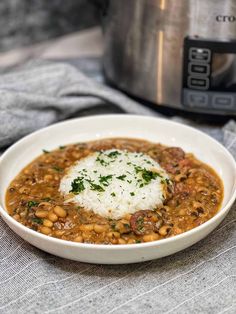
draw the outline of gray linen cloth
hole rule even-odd
[[[105,265],[91,265],[67,260],[53,256],[37,249],[25,242],[10,230],[0,218],[0,313],[123,313],[236,313],[236,213],[235,204],[221,225],[206,238],[190,248],[171,256],[157,260],[138,264],[109,266]],[[64,64],[46,64],[34,63],[17,70],[13,73],[5,74],[0,77],[0,148],[8,145],[24,135],[36,129],[71,116],[97,113],[125,111],[126,112],[157,115],[157,113],[136,103],[120,93],[98,84],[87,78],[72,67]],[[222,128],[193,124],[212,135],[224,144],[236,158],[236,122],[232,120]],[[183,123],[194,124],[191,120],[175,117],[174,119]]]
[[[153,114],[153,111],[142,106],[136,103],[119,92],[113,93],[110,88],[100,85],[87,77],[70,65],[59,63],[54,63],[35,61],[17,69],[16,71],[0,76],[0,147],[8,145],[26,134],[57,121],[80,114],[95,113],[99,113],[117,111],[121,111],[140,114]]]

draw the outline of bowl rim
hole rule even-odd
[[[25,226],[13,219],[3,207],[5,207],[5,202],[2,207],[0,203],[0,213],[4,220],[9,221],[15,228],[20,229],[29,236],[35,237],[39,239],[48,241],[53,244],[57,244],[63,246],[67,246],[71,248],[91,249],[100,250],[98,249],[109,250],[115,250],[117,251],[122,250],[143,249],[171,243],[183,239],[190,237],[204,229],[224,217],[224,216],[233,204],[236,198],[236,161],[230,152],[219,142],[207,134],[191,126],[163,118],[152,116],[145,116],[133,114],[103,114],[101,115],[95,115],[91,116],[74,118],[52,124],[46,127],[42,128],[27,135],[22,138],[9,147],[0,157],[0,168],[2,162],[16,147],[21,146],[24,142],[41,133],[47,132],[48,129],[59,127],[63,127],[63,125],[82,120],[113,119],[139,119],[161,121],[168,124],[173,124],[179,127],[196,132],[199,136],[203,136],[221,149],[226,157],[231,163],[234,168],[235,185],[234,183],[235,188],[227,203],[214,216],[204,223],[199,226],[178,235],[172,237],[144,243],[127,244],[113,245],[101,244],[79,243],[67,240],[59,239],[48,236],[33,230]]]

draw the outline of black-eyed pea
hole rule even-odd
[[[54,235],[60,237],[61,236],[66,232],[63,230],[55,230],[54,233]]]
[[[29,169],[25,169],[24,171],[24,175],[25,173],[26,175],[30,173],[30,170]]]
[[[126,226],[130,227],[129,226],[129,222],[126,224],[125,224],[120,221],[116,223],[115,229],[122,234],[125,233],[127,233],[127,229],[128,229]]]
[[[143,236],[143,241],[146,242],[150,242],[155,241],[159,239],[159,235],[155,233],[151,233],[153,234],[148,234]]]
[[[48,219],[52,222],[56,222],[58,219],[58,217],[55,213],[51,212],[48,214]]]
[[[19,214],[15,214],[14,216],[13,214],[13,218],[17,221],[21,220],[20,219],[20,215]]]
[[[203,182],[203,181],[202,177],[197,177],[196,180],[197,183],[202,184]]]
[[[178,182],[179,182],[187,178],[186,175],[182,174],[179,174],[175,176],[175,181]]]
[[[173,228],[173,232],[176,236],[176,234],[180,234],[184,231],[182,229],[176,226],[174,227]]]
[[[44,177],[44,181],[48,182],[52,180],[53,179],[53,175],[49,174],[46,174]]]
[[[193,178],[198,171],[198,169],[189,169],[188,172],[188,176],[189,178]]]
[[[94,230],[94,225],[92,224],[81,224],[83,225],[79,225],[81,226],[79,227],[81,231],[88,231],[89,232]]]
[[[122,234],[122,238],[127,242],[129,239],[129,237],[124,234],[123,236]]]
[[[25,218],[26,217],[28,213],[27,209],[26,209],[19,214],[21,218]]]
[[[118,231],[123,227],[123,224],[119,221],[117,222],[116,222],[115,226],[115,230],[119,230]]]
[[[110,238],[118,238],[116,239],[120,238],[120,233],[115,231],[111,231],[113,232],[110,232],[106,235]]]
[[[117,238],[113,238],[110,240],[112,244],[118,244],[118,239]]]
[[[41,202],[38,207],[41,209],[48,210],[52,207],[52,204],[48,202]]]
[[[73,152],[71,155],[76,159],[78,159],[79,158],[81,154],[78,152]]]
[[[46,218],[48,215],[48,211],[39,209],[35,212],[35,216],[39,218]]]
[[[44,226],[43,225],[40,229],[41,233],[46,234],[44,235],[49,235],[51,232],[52,231],[51,228]]]
[[[29,188],[25,187],[22,187],[18,190],[20,194],[25,194],[29,193]]]
[[[48,164],[52,162],[52,158],[47,158],[43,161]],[[47,170],[50,171],[50,169]]]
[[[89,233],[91,232],[84,231],[83,233],[82,231],[82,236],[84,240],[84,241],[88,241],[91,234]]]
[[[198,187],[196,190],[197,192],[203,195],[208,195],[209,194],[209,190],[207,188],[203,187]]]
[[[126,214],[124,217],[124,219],[125,219],[129,221],[132,215],[130,214]]]
[[[118,240],[118,244],[126,244],[126,241],[124,239],[120,238]]]
[[[193,208],[197,209],[198,208],[202,207],[202,204],[201,203],[197,201],[193,201]]]
[[[101,225],[95,224],[93,229],[95,229],[93,230],[97,233],[102,233],[107,231],[108,230],[108,226],[106,225]]]
[[[52,228],[51,227],[53,226],[53,222],[52,221],[48,219],[44,219],[43,221],[43,225],[46,227]]]
[[[65,209],[60,206],[55,206],[53,210],[56,215],[61,218],[65,218],[67,215],[67,213]]]
[[[137,242],[134,240],[134,239],[130,238],[127,242],[129,244],[133,244]]]
[[[153,222],[157,222],[158,221],[158,217],[154,215],[151,217],[151,219]]]
[[[185,208],[184,210],[183,208],[178,211],[178,215],[183,216],[186,214]]]
[[[171,229],[171,227],[167,225],[163,225],[159,230],[159,234],[163,236],[166,236]]]
[[[165,205],[165,206],[162,207],[164,208],[166,212],[170,212],[171,208],[170,207]]]
[[[119,221],[123,224],[129,224],[130,222],[130,221],[126,219],[122,219]]]
[[[82,243],[83,241],[83,237],[82,236],[78,236],[74,238],[74,242]]]

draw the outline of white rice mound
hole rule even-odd
[[[72,202],[104,217],[114,219],[119,219],[128,214],[132,214],[140,210],[152,210],[163,203],[165,197],[164,186],[169,182],[169,178],[166,172],[162,169],[160,165],[149,156],[142,153],[136,153],[113,149],[100,152],[96,152],[78,161],[68,169],[67,174],[61,179],[59,191],[65,196],[66,201]],[[84,189],[76,194],[72,191],[72,182],[78,177],[82,180]],[[143,169],[159,174],[150,180],[146,181],[142,178],[143,170],[139,169]],[[103,189],[102,192],[92,188],[90,182],[94,183]],[[101,182],[101,178],[110,177],[104,181],[105,187]]]

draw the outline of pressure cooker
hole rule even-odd
[[[124,0],[109,0],[107,4],[103,20],[105,40],[104,69],[107,80],[130,94],[149,101],[157,105],[162,105],[191,111],[218,114],[229,114],[236,115],[236,0]]]

